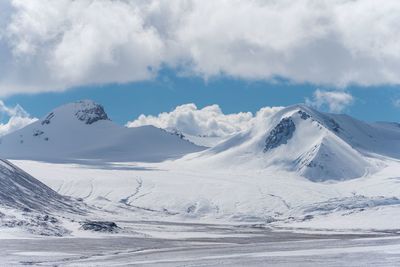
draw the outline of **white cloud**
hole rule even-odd
[[[352,104],[354,100],[352,95],[346,92],[340,91],[322,91],[318,89],[314,92],[312,99],[306,99],[306,104],[320,108],[324,106],[328,107],[329,111],[334,112],[339,112],[343,111],[346,107]]]
[[[248,112],[243,112],[232,114],[224,114],[218,105],[207,106],[199,110],[195,104],[186,104],[177,107],[172,111],[168,113],[166,112],[162,113],[157,116],[152,116],[140,115],[138,119],[127,123],[127,127],[136,127],[146,125],[151,125],[165,129],[176,129],[190,135],[203,136],[226,136],[248,128],[251,125],[253,117],[252,113]]]
[[[37,119],[30,116],[20,105],[16,105],[15,107],[10,107],[6,106],[4,102],[0,100],[0,118],[5,114],[8,118],[8,122],[6,123],[0,123],[0,136],[2,136],[22,128],[36,121]]]
[[[400,84],[400,52],[398,45],[400,38],[400,2],[396,0],[377,1],[373,0],[283,0],[279,1],[261,0],[178,0],[174,1],[160,0],[82,0],[78,1],[68,0],[0,0],[0,96],[21,92],[34,92],[65,89],[72,86],[97,83],[139,81],[153,78],[162,66],[176,67],[194,75],[212,77],[222,74],[247,79],[271,79],[275,77],[285,77],[294,82],[307,82],[340,86],[346,86],[352,83],[363,85]]]

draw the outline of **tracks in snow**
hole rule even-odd
[[[142,179],[138,178],[136,179],[137,185],[135,189],[134,193],[133,193],[125,198],[121,199],[119,202],[124,204],[128,206],[130,206],[130,203],[135,200],[147,194],[142,195],[138,197],[136,197],[139,193],[142,187],[143,187],[143,183]]]

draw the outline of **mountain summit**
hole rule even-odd
[[[103,107],[91,100],[83,100],[77,102],[68,104],[60,107],[49,113],[45,118],[41,120],[41,125],[47,125],[51,123],[53,119],[57,119],[58,116],[62,119],[75,118],[84,123],[89,125],[101,120],[109,120],[108,116]]]

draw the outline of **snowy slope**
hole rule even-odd
[[[337,180],[343,180],[355,178],[377,171],[382,165],[381,158],[388,158],[400,159],[400,128],[395,124],[376,123],[370,124],[356,120],[346,115],[338,115],[319,112],[309,107],[302,105],[296,105],[281,110],[269,117],[259,117],[251,129],[240,133],[212,148],[196,155],[187,157],[187,159],[213,165],[216,169],[220,166],[234,166],[238,168],[275,169],[295,172],[314,181]]]
[[[60,195],[42,183],[25,172],[9,162],[0,159],[0,205],[20,210],[52,211],[72,209],[68,203],[69,199]]]
[[[62,106],[49,113],[46,117],[22,129],[1,138],[0,149],[0,155],[5,158],[14,159],[54,160],[59,161],[84,159],[114,161],[161,161],[166,159],[177,158],[189,153],[203,150],[204,148],[184,140],[179,136],[151,126],[146,126],[134,128],[127,128],[117,125],[110,121],[102,106],[87,100]]]
[[[7,236],[11,233],[12,235],[28,237],[32,234],[44,236],[61,236],[68,235],[72,232],[64,226],[66,222],[69,225],[76,220],[88,215],[88,207],[84,204],[68,196],[63,196],[43,183],[8,161],[0,159],[0,239]]]

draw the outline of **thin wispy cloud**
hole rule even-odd
[[[397,108],[400,108],[400,98],[396,99],[394,99],[393,102],[393,106]]]
[[[13,116],[24,117],[29,117],[29,115],[21,106],[17,104],[16,106],[12,107],[7,106],[1,99],[0,101],[0,113],[7,115],[11,117]]]
[[[340,91],[324,91],[317,89],[313,94],[313,98],[306,98],[306,104],[319,108],[326,106],[330,112],[341,112],[347,107],[351,105],[355,101],[352,95],[346,92]]]
[[[0,119],[5,117],[7,118],[7,122],[5,122],[1,123],[1,119],[0,121],[0,136],[2,136],[8,134],[12,132],[20,129],[36,121],[37,119],[32,117],[19,105],[12,107],[7,106],[4,102],[0,100]]]
[[[36,92],[62,90],[70,87],[88,84],[121,83],[153,79],[163,67],[175,68],[190,74],[206,78],[224,75],[251,80],[268,80],[277,77],[284,77],[294,82],[305,82],[343,87],[350,84],[371,85],[400,83],[400,52],[398,48],[400,32],[400,2],[396,0],[379,1],[373,0],[358,0],[242,1],[238,0],[230,1],[179,0],[175,1],[155,0],[146,1],[100,0],[64,0],[54,1],[32,0],[1,0],[0,5],[0,70],[0,96],[23,92]]]

